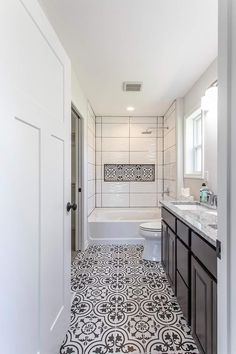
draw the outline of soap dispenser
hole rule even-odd
[[[203,185],[202,186],[200,190],[200,202],[203,203],[207,203],[207,201],[209,189],[206,184],[205,182],[201,184]]]

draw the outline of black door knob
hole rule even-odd
[[[74,212],[77,208],[77,204],[75,203],[71,204],[69,201],[67,204],[66,210],[67,208],[67,212],[68,212],[72,209]]]

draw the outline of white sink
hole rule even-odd
[[[175,203],[175,207],[176,207],[181,210],[199,211],[206,211],[207,209],[206,207],[196,204],[178,204],[176,205]]]
[[[210,210],[212,211],[207,211],[208,214],[212,215],[217,216],[217,210]]]
[[[217,216],[217,210],[211,209],[203,205],[202,205],[198,202],[172,202],[173,205],[179,209],[185,211],[183,210],[190,211],[203,211],[207,213],[208,214],[212,215]]]

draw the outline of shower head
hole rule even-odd
[[[147,129],[148,130],[143,131],[142,134],[147,135],[152,133],[152,131]]]

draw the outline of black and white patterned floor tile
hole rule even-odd
[[[197,348],[191,335],[191,331],[186,322],[160,263],[155,262],[143,261],[142,256],[143,247],[139,245],[98,245],[89,247],[84,253],[78,253],[72,264],[72,279],[71,286],[74,293],[74,298],[71,310],[71,324],[60,351],[61,354],[125,354],[129,353],[136,354],[198,354]]]

